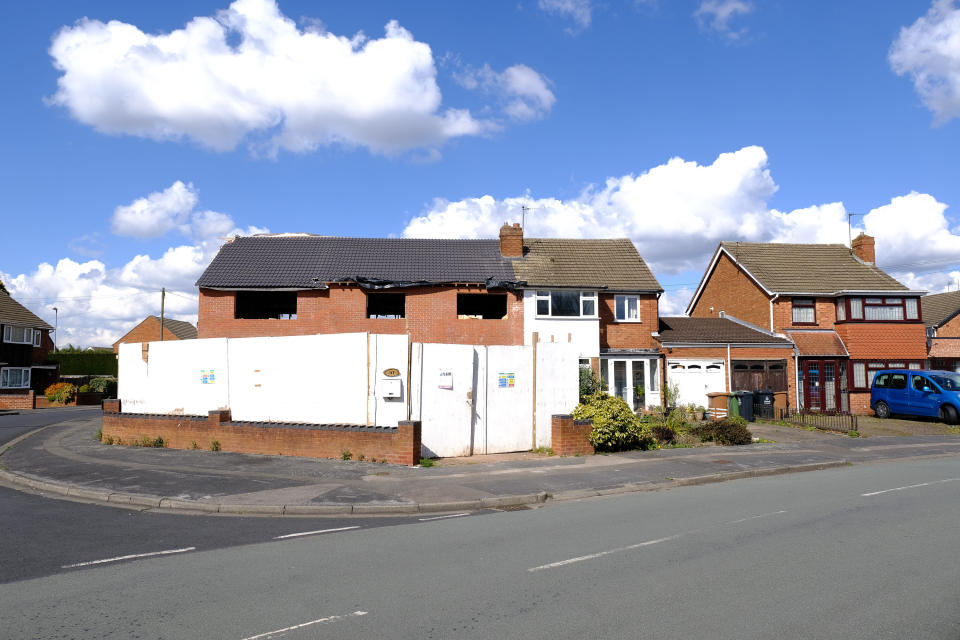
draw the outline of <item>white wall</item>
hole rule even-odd
[[[600,349],[599,328],[599,318],[558,318],[554,317],[544,318],[538,318],[536,314],[536,290],[524,290],[523,294],[524,314],[524,344],[529,345],[533,344],[532,334],[537,331],[540,343],[569,343],[576,347],[579,358],[598,357]]]
[[[536,398],[537,446],[551,447],[551,427],[553,414],[570,414],[579,401],[579,356],[575,348],[562,344],[546,344],[542,343],[537,345],[537,394]]]
[[[486,423],[484,449],[486,453],[492,453],[530,450],[533,446],[533,346],[492,346],[484,349],[486,357],[486,397],[485,401]],[[573,349],[564,344],[568,353]],[[513,387],[509,386],[512,373]],[[578,366],[575,359],[572,367]],[[504,380],[501,387],[501,375]]]
[[[477,426],[472,398],[475,385],[475,371],[478,364],[474,347],[469,345],[433,344],[415,343],[413,347],[412,413],[415,419],[421,420],[421,439],[425,456],[463,456],[473,454],[474,430]]]

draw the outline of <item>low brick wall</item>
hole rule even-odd
[[[27,392],[21,393],[10,393],[0,394],[0,409],[32,409],[36,408],[36,396],[34,390],[28,390]]]
[[[347,450],[353,460],[366,459],[413,466],[419,463],[421,452],[421,423],[417,421],[401,421],[397,428],[385,427],[239,422],[230,421],[230,410],[211,411],[207,417],[120,413],[120,400],[104,400],[102,435],[124,444],[131,444],[145,439],[162,438],[166,448],[211,450],[214,440],[219,444],[220,450],[243,453],[341,459]]]
[[[574,420],[571,415],[552,415],[551,430],[551,448],[556,456],[594,455],[595,451],[588,438],[593,426],[592,420]]]

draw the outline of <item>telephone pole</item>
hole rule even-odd
[[[165,288],[162,288],[161,293],[161,300],[160,323],[160,341],[163,341],[164,337],[163,333],[164,325],[164,317],[165,295]]]

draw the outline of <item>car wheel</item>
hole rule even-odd
[[[942,406],[940,409],[939,416],[941,421],[949,425],[956,425],[958,421],[958,415],[956,410],[951,406]]]
[[[874,409],[876,417],[883,419],[889,418],[891,414],[890,408],[888,404],[883,401],[878,401],[875,406]]]

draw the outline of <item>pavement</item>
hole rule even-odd
[[[104,445],[95,438],[103,417],[98,409],[78,408],[73,412],[57,414],[57,422],[26,433],[7,443],[0,455],[0,484],[70,499],[145,510],[166,510],[208,514],[293,516],[440,513],[492,508],[509,509],[544,503],[739,479],[912,458],[960,455],[960,435],[852,438],[848,436],[766,424],[750,424],[755,436],[767,441],[739,447],[708,446],[563,458],[529,453],[444,460],[432,467],[409,467],[367,462]],[[1,428],[19,417],[0,416]]]

